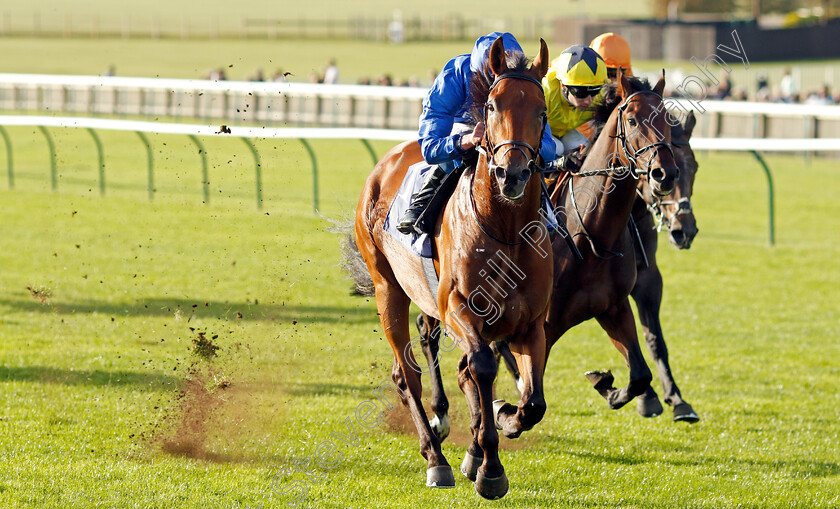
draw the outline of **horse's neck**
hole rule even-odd
[[[578,212],[583,215],[583,222],[587,227],[598,228],[597,238],[607,246],[612,246],[625,229],[635,201],[637,180],[625,172],[598,174],[586,177],[573,177],[574,198],[567,191],[566,204],[574,207],[576,201]],[[618,121],[617,114],[612,114],[608,120],[604,128],[593,145],[581,168],[581,172],[609,169],[614,166],[625,166],[629,161],[625,163],[616,158],[615,154],[622,154],[623,150],[620,141],[616,136]],[[585,204],[579,202],[584,199],[596,201]],[[572,215],[577,212],[569,211]]]
[[[513,243],[523,240],[521,233],[529,223],[540,219],[539,212],[541,201],[541,189],[539,181],[540,175],[533,175],[526,186],[523,198],[515,203],[495,195],[500,192],[495,178],[488,170],[485,157],[481,156],[475,168],[475,176],[471,184],[475,209],[483,225],[489,226],[497,237]]]

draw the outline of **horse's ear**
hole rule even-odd
[[[694,129],[696,125],[696,117],[693,110],[691,110],[687,117],[685,125],[683,130],[685,134],[686,139],[690,138]]]
[[[619,67],[617,73],[618,93],[620,97],[624,98],[628,96],[631,90],[631,86],[629,81],[624,72],[623,67]]]
[[[547,45],[541,37],[540,42],[540,51],[538,55],[534,60],[531,67],[531,70],[537,72],[540,78],[542,78],[547,74],[549,63],[549,56],[548,49]]]
[[[507,65],[504,46],[502,39],[502,37],[498,37],[492,45],[489,54],[489,62],[491,71],[493,72],[495,76],[499,76],[507,70]]]
[[[662,73],[662,75],[655,86],[653,90],[658,94],[661,96],[662,95],[664,91],[665,81],[665,71],[663,68]]]

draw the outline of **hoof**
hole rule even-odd
[[[492,478],[485,477],[480,469],[476,476],[475,488],[478,494],[484,498],[490,500],[495,500],[503,497],[508,491],[510,485],[504,471],[500,477]]]
[[[503,429],[499,421],[499,413],[502,408],[505,404],[505,400],[499,399],[493,401],[493,412],[494,416],[495,426],[498,431]]]
[[[637,411],[642,417],[651,418],[660,416],[663,412],[662,404],[656,396],[649,397],[645,395],[637,397]]]
[[[610,392],[616,390],[613,386],[614,378],[610,371],[590,371],[585,373],[586,378],[591,382],[593,386],[603,397],[607,398]]]
[[[497,430],[503,431],[504,435],[509,438],[518,438],[525,429],[517,429],[509,425],[507,430],[500,420],[500,416],[503,414],[508,417],[514,416],[517,411],[517,407],[507,403],[503,400],[495,400],[493,403],[493,407],[495,426]]]
[[[474,456],[468,452],[466,452],[465,456],[460,468],[465,477],[474,482],[476,481],[477,473],[479,468],[483,462],[483,457]]]
[[[429,422],[432,430],[441,443],[447,438],[450,433],[450,424],[448,414],[444,414],[442,418],[437,415],[431,420]]]
[[[447,488],[455,487],[455,479],[451,468],[448,464],[444,466],[440,466],[429,468],[427,471],[426,487]]]
[[[674,421],[680,421],[684,422],[693,423],[697,422],[701,419],[695,412],[691,406],[687,403],[683,402],[675,406],[673,410],[674,417],[673,418]]]

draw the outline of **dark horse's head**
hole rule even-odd
[[[699,166],[689,142],[691,136],[696,123],[696,118],[692,110],[687,117],[684,125],[679,123],[671,128],[671,141],[677,163],[680,169],[680,175],[673,193],[661,201],[659,205],[663,223],[669,230],[669,241],[679,249],[689,249],[698,229],[691,202],[695,177]]]
[[[548,48],[542,39],[540,52],[531,65],[523,54],[516,52],[505,53],[502,38],[498,38],[490,48],[488,60],[483,69],[473,75],[471,82],[471,94],[473,98],[472,118],[485,122],[485,137],[482,144],[490,173],[494,176],[503,197],[514,202],[522,198],[531,175],[537,171],[535,162],[539,154],[546,112],[546,106],[541,81],[548,68]]]
[[[647,80],[626,77],[619,68],[618,78],[614,84],[607,85],[604,102],[595,108],[595,119],[606,123],[610,116],[617,115],[617,133],[623,153],[619,155],[623,164],[629,166],[632,172],[647,174],[653,193],[658,196],[666,196],[673,191],[679,172],[670,143],[670,129],[665,117],[665,108],[662,96],[665,84],[663,75],[652,89]]]
[[[677,120],[672,121],[671,132],[671,144],[676,162],[680,171],[674,190],[668,196],[660,197],[654,194],[647,179],[640,180],[639,186],[641,194],[649,209],[668,230],[670,242],[679,249],[689,249],[698,230],[691,202],[695,177],[698,167],[694,154],[689,142],[693,130],[696,124],[696,118],[693,112],[689,112],[684,125]]]

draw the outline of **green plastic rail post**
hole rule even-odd
[[[762,156],[756,151],[752,149],[752,153],[761,165],[766,175],[768,184],[769,214],[769,242],[770,246],[773,246],[775,242],[774,225],[774,194],[773,183],[771,173],[769,168]]]
[[[362,142],[367,149],[372,159],[373,163],[374,167],[378,161],[376,154],[371,144],[368,140],[364,139],[359,140]]]
[[[313,175],[313,208],[316,213],[318,212],[319,204],[318,181],[318,177],[317,160],[315,154],[310,145],[306,140],[301,138],[299,140],[307,151],[310,157],[312,165]]]
[[[102,144],[100,139],[96,133],[92,128],[87,128],[95,143],[97,149],[98,155],[98,166],[100,190],[100,194],[104,196],[106,187],[105,181],[104,162],[104,153]]]
[[[0,134],[3,138],[6,146],[7,161],[8,181],[9,189],[14,189],[13,157],[12,156],[12,148],[11,141],[5,129],[0,125]]]
[[[48,145],[50,154],[51,182],[52,190],[55,191],[57,190],[57,180],[56,157],[55,145],[53,141],[51,136],[48,131],[44,126],[38,126],[39,129],[44,135]]]
[[[197,146],[202,163],[202,183],[204,199],[204,204],[209,204],[209,177],[206,151],[199,140],[195,135],[188,135],[192,142]]]
[[[261,211],[263,202],[262,193],[262,188],[261,167],[260,158],[257,150],[253,143],[247,138],[241,138],[246,145],[248,146],[252,153],[255,161],[256,197],[257,195],[257,209]]]
[[[145,145],[147,152],[148,176],[148,195],[150,202],[154,196],[154,185],[153,162],[153,152],[149,141],[145,134],[139,131],[135,131]]]

